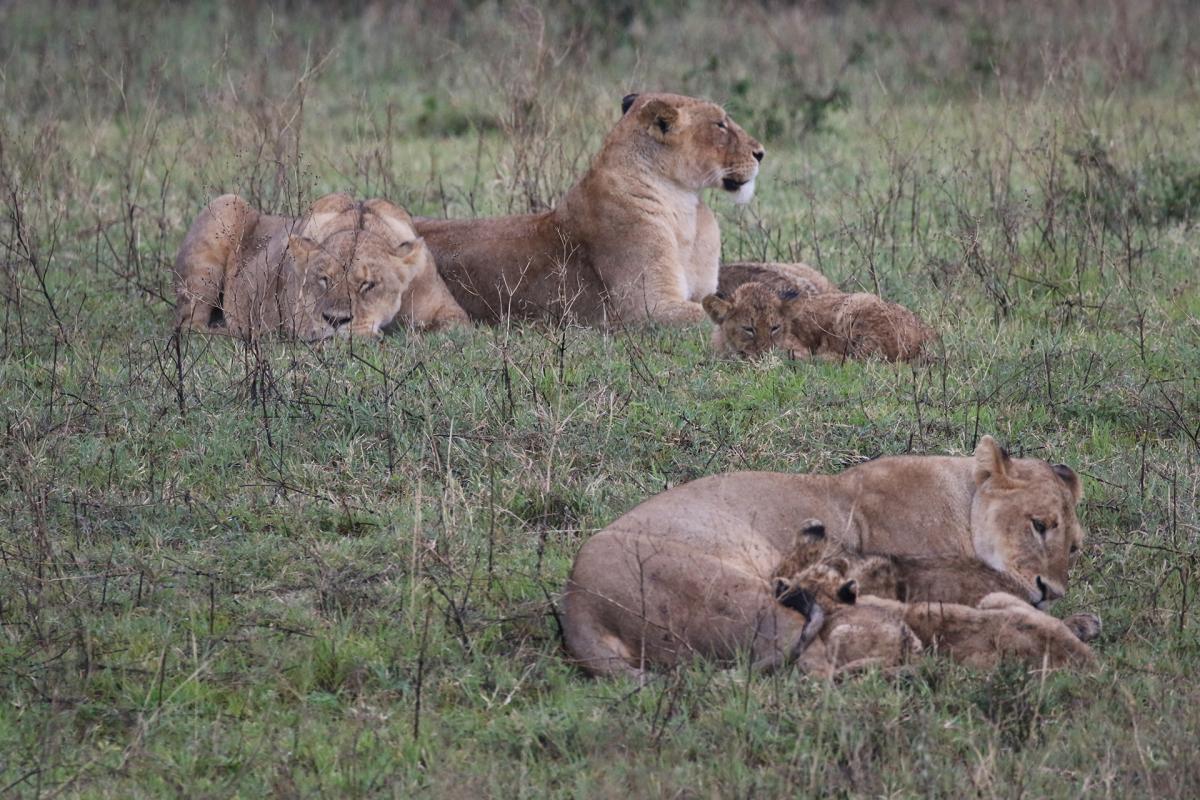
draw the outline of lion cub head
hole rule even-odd
[[[1022,583],[1029,601],[1040,609],[1064,595],[1068,584],[1068,574],[1086,535],[1074,511],[1082,496],[1082,485],[1074,471],[1062,464],[1053,465],[1036,459],[1014,459],[988,435],[980,439],[974,454],[974,480],[976,485],[971,512],[972,539],[976,556],[994,570],[1008,574]]]
[[[663,176],[685,190],[696,191],[707,188],[719,188],[731,194],[736,203],[748,203],[753,196],[760,163],[766,155],[762,145],[738,126],[720,106],[704,100],[673,94],[629,94],[622,100],[623,118],[611,136],[621,139],[634,135],[641,140],[639,149]]]
[[[706,296],[701,303],[716,327],[713,332],[712,345],[715,352],[749,358],[755,358],[776,347],[790,349],[794,346],[789,330],[786,304],[796,297],[796,291],[790,289],[778,292],[759,282],[749,282],[738,286],[731,299],[719,293]]]
[[[410,216],[402,209],[379,198],[356,204],[348,195],[333,194],[316,201],[300,224],[300,233],[289,236],[282,272],[285,318],[282,324],[295,337],[311,341],[344,334],[377,338],[402,309],[406,292],[417,278],[435,272],[434,262],[422,239],[416,235]]]
[[[815,641],[801,657],[800,664],[807,672],[829,678],[852,673],[869,667],[894,668],[906,662],[912,655],[921,651],[923,643],[903,619],[903,605],[888,599],[879,599],[859,582],[862,577],[868,581],[883,580],[883,584],[871,588],[888,597],[894,592],[894,583],[887,585],[888,576],[895,580],[887,558],[851,557],[824,558],[788,578],[776,578],[774,588],[777,602],[789,608],[797,597],[826,610],[826,616],[819,634],[819,647]]]

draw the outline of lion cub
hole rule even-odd
[[[804,295],[795,290],[775,291],[763,283],[752,281],[738,286],[731,299],[718,294],[704,297],[703,306],[716,326],[711,341],[716,352],[753,358],[772,348],[836,358],[881,358],[891,361],[909,361],[922,355],[925,345],[936,337],[934,331],[912,312],[900,305],[888,302],[872,294],[831,292]]]
[[[778,601],[787,608],[794,602],[815,603],[825,612],[824,622],[817,636],[799,657],[798,663],[805,672],[824,678],[838,677],[872,667],[891,669],[906,663],[910,657],[923,649],[922,641],[905,621],[901,604],[871,596],[862,596],[858,580],[850,576],[849,562],[844,559],[828,559],[816,563],[789,579],[777,577],[774,588]]]
[[[825,610],[825,621],[817,637],[800,659],[801,666],[815,675],[834,678],[872,665],[890,669],[901,665],[923,648],[930,646],[967,665],[985,669],[994,667],[1005,657],[1017,657],[1036,667],[1092,666],[1096,659],[1084,641],[1099,633],[1099,619],[1089,614],[1079,614],[1063,622],[1034,608],[1028,602],[1003,591],[991,591],[974,605],[940,601],[906,602],[899,601],[904,579],[892,558],[874,557],[836,557],[821,559],[790,578],[776,578],[774,589],[778,601],[787,607],[793,598],[806,599],[806,594]],[[946,559],[934,572],[944,578],[953,577],[954,568],[966,560]],[[931,564],[941,559],[926,559]]]

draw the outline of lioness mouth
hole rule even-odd
[[[728,191],[735,192],[747,183],[746,181],[741,181],[731,178],[725,178],[723,181],[723,188]]]

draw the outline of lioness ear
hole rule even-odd
[[[708,294],[702,301],[702,305],[712,321],[718,324],[722,323],[728,316],[732,309],[732,304],[719,294]]]
[[[975,466],[974,471],[974,478],[977,486],[990,478],[994,479],[998,482],[1002,482],[1008,479],[1007,468],[1009,461],[1009,454],[989,435],[984,435],[979,441],[974,453]]]
[[[661,142],[679,120],[679,110],[658,99],[647,102],[640,111],[640,117],[647,126],[651,134]]]
[[[1077,505],[1082,497],[1082,488],[1081,483],[1077,475],[1071,468],[1064,464],[1056,464],[1051,466],[1054,472],[1068,487],[1071,491],[1073,496],[1074,501]]]
[[[857,580],[850,580],[845,583],[838,589],[837,596],[838,600],[846,604],[855,604],[859,593],[859,588]]]
[[[424,243],[423,237],[417,237],[402,243],[395,248],[396,255],[403,257],[407,257],[414,253],[422,247]]]
[[[306,264],[320,249],[320,245],[312,239],[292,233],[288,238],[287,251],[298,264]]]
[[[631,93],[624,96],[621,103],[622,113],[623,115],[628,112],[630,108],[639,95],[636,93]]]

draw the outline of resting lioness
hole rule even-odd
[[[495,321],[512,316],[569,318],[585,324],[618,324],[647,319],[674,323],[703,321],[700,299],[716,290],[720,244],[716,218],[700,199],[701,190],[721,187],[741,203],[750,201],[764,150],[716,104],[670,93],[625,96],[622,117],[606,138],[586,173],[550,212],[477,220],[417,219],[417,231],[425,238],[453,295],[474,319]]]
[[[406,211],[379,198],[359,203],[344,194],[330,194],[316,201],[301,219],[262,214],[237,195],[224,195],[213,200],[196,219],[184,240],[176,260],[176,325],[206,332],[223,332],[245,338],[276,331],[307,341],[321,340],[339,333],[375,337],[398,316],[411,327],[434,328],[469,324],[467,317],[445,287],[422,240],[416,234]]]
[[[828,677],[870,666],[891,667],[901,665],[927,644],[961,662],[980,668],[991,668],[1007,657],[1019,658],[1036,667],[1091,666],[1095,660],[1090,648],[1083,642],[1079,622],[1095,623],[1095,631],[1084,627],[1083,634],[1098,633],[1099,620],[1091,614],[1076,615],[1077,619],[1061,621],[1030,606],[1026,601],[1005,592],[989,592],[974,605],[946,602],[902,602],[891,596],[870,594],[858,579],[864,572],[874,577],[878,575],[877,559],[836,558],[822,560],[789,579],[776,579],[774,591],[784,607],[798,601],[808,608],[815,601],[826,611],[822,629],[799,658],[800,667],[811,673]],[[949,559],[939,568],[939,575],[952,582],[960,569],[966,582],[979,580],[973,567],[960,559]]]
[[[972,457],[906,456],[877,459],[836,475],[797,475],[761,472],[734,472],[692,481],[650,498],[590,538],[579,551],[565,589],[563,623],[568,650],[591,673],[629,672],[672,661],[692,651],[693,620],[716,618],[741,621],[742,631],[755,631],[761,616],[760,591],[746,593],[751,578],[767,586],[779,565],[794,550],[802,527],[821,520],[831,538],[853,551],[904,556],[970,556],[1017,580],[1027,603],[1044,604],[1065,593],[1071,560],[1084,535],[1074,512],[1082,492],[1078,477],[1067,466],[1010,457],[989,437],[984,436]],[[672,632],[665,645],[660,635]]]
[[[803,294],[794,289],[777,290],[774,283],[751,281],[738,286],[731,296],[719,293],[704,297],[703,306],[715,325],[712,336],[712,347],[716,353],[754,358],[771,349],[786,350],[794,356],[817,355],[841,359],[877,357],[892,361],[912,360],[919,357],[935,334],[920,318],[904,307],[867,293],[826,292]]]

